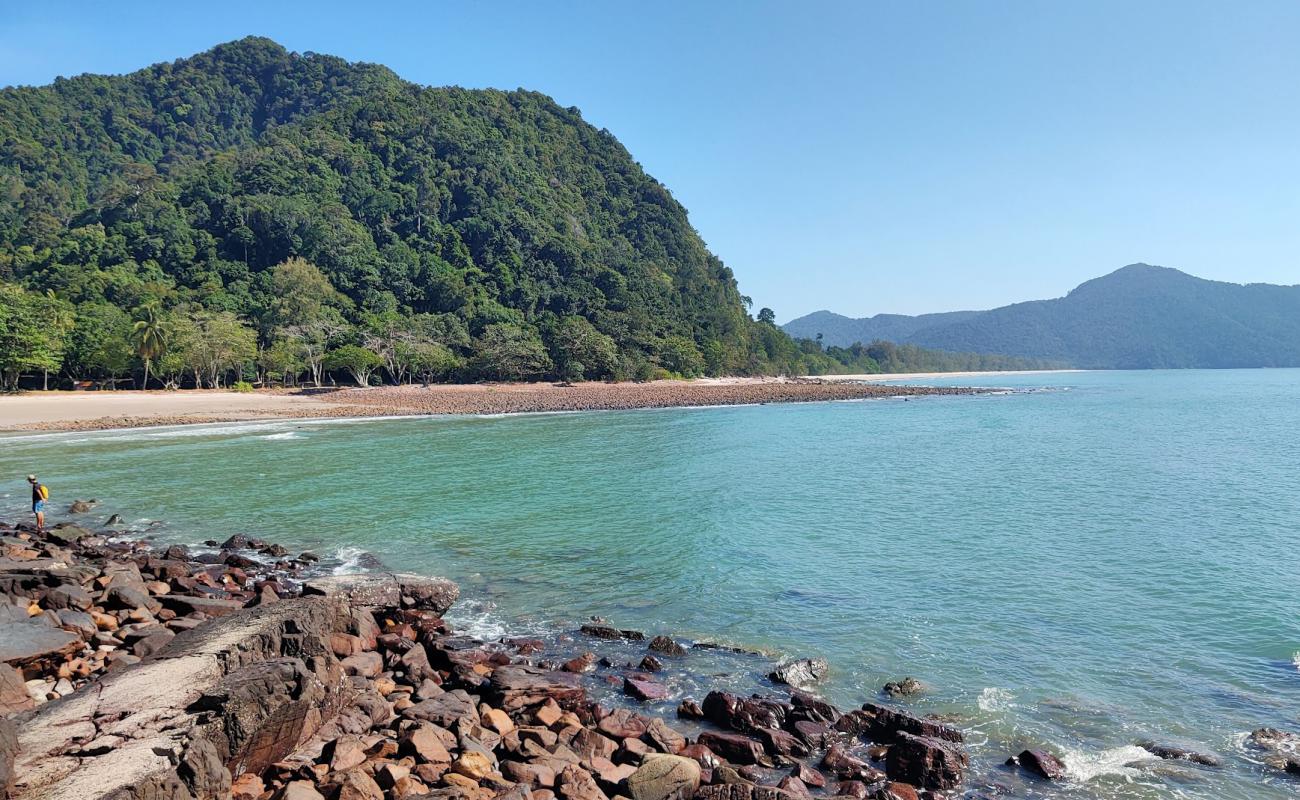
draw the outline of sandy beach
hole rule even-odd
[[[474,384],[262,391],[251,393],[212,391],[32,392],[0,397],[0,430],[89,430],[285,418],[329,418],[431,414],[496,414],[553,411],[613,410],[683,406],[730,405],[847,400],[909,395],[967,394],[967,389],[876,385],[858,381],[811,379],[758,379],[726,378],[642,383],[518,384]]]

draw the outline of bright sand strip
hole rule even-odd
[[[147,391],[33,392],[0,397],[0,430],[10,430],[33,425],[52,425],[105,419],[120,420],[125,426],[138,419],[160,420],[178,418],[185,422],[233,421],[305,415],[331,408],[333,404],[300,395],[272,393],[244,393],[187,390],[166,392]]]

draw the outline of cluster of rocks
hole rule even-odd
[[[110,529],[96,533],[80,525],[62,524],[40,534],[22,523],[15,528],[0,523],[0,620],[5,634],[0,639],[0,712],[22,711],[69,694],[102,673],[133,664],[164,647],[174,636],[207,620],[298,593],[295,577],[313,562],[310,553],[291,560],[282,547],[241,536],[231,537],[218,552],[192,557],[184,547],[174,545],[158,553],[142,542],[118,540]],[[94,501],[76,501],[74,513],[86,513]]]

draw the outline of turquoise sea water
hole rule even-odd
[[[948,381],[1021,389],[1010,394],[841,403],[476,418],[264,424],[5,438],[0,453],[0,503],[7,512],[24,509],[26,472],[37,470],[59,498],[97,497],[99,517],[119,510],[131,521],[164,520],[159,537],[191,543],[243,531],[347,561],[364,549],[396,568],[460,579],[468,597],[461,619],[485,631],[567,630],[592,613],[631,627],[701,639],[723,639],[780,654],[826,656],[833,666],[826,694],[846,706],[874,698],[884,681],[915,674],[932,688],[914,707],[955,716],[974,744],[976,785],[1003,784],[1020,797],[1292,798],[1300,785],[1256,763],[1241,735],[1263,725],[1300,730],[1300,561],[1300,370],[1051,373]],[[1028,745],[1064,753],[1072,776],[1063,787],[1027,782],[996,765]],[[1132,745],[1143,738],[1184,745],[1223,757],[1222,769],[1147,760]]]

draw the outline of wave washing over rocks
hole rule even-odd
[[[784,663],[769,676],[784,691],[748,696],[706,687],[711,677],[690,670],[694,653],[715,648],[593,622],[559,637],[476,639],[456,631],[445,617],[460,591],[448,580],[396,574],[334,575],[310,553],[293,557],[275,544],[236,535],[201,552],[174,545],[165,548],[65,524],[44,534],[0,523],[0,797],[18,800],[198,800],[378,800],[385,798],[456,800],[807,800],[817,797],[894,800],[1000,794],[1002,787],[971,779],[962,730],[881,702],[841,711],[810,692],[828,668],[818,659]],[[1032,781],[1063,780],[1070,757],[1029,749],[1008,762]],[[1283,770],[1300,769],[1293,735],[1264,728],[1251,741]],[[1198,754],[1146,745],[1146,756],[1196,761]],[[914,680],[887,685],[884,693],[899,698],[922,689]],[[684,687],[696,688],[701,699],[678,699]]]

